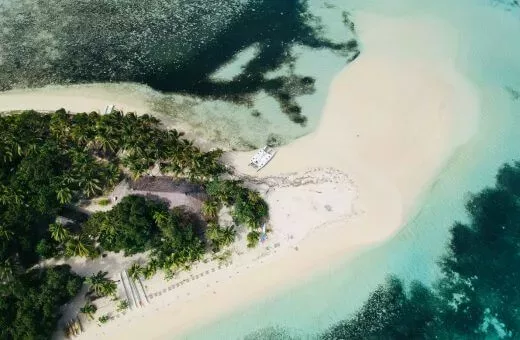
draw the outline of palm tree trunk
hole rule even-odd
[[[122,271],[121,274],[122,281],[125,288],[125,292],[127,295],[130,307],[134,306],[137,307],[136,301],[132,290],[131,287],[129,279],[126,275],[126,271]],[[128,291],[127,288],[127,284],[128,286]],[[126,280],[126,285],[125,283]]]
[[[133,298],[136,306],[141,307],[142,307],[141,301],[140,301],[138,293],[135,290],[132,280],[128,275],[125,269],[124,272],[124,273],[128,281],[130,289],[132,293]]]
[[[149,303],[148,297],[145,290],[143,285],[141,279],[138,277],[136,281],[135,280],[138,291],[140,287],[140,292],[142,292],[144,299],[147,302],[145,303]]]
[[[128,303],[128,305],[131,309],[131,300],[125,283],[123,274],[122,272],[120,273],[121,283],[122,285],[124,290],[126,299]]]
[[[138,290],[136,285],[134,279],[133,279],[129,277],[130,282],[132,289],[135,293],[136,296],[138,300],[139,306],[143,307],[143,305],[139,290]]]

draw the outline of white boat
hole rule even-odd
[[[265,146],[256,153],[255,154],[251,159],[249,165],[256,169],[258,171],[267,165],[267,164],[274,156],[276,152],[275,150],[267,146]]]

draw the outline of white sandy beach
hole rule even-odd
[[[246,166],[252,153],[230,153],[225,157],[241,173],[259,177],[277,178],[274,192],[266,195],[272,207],[272,228],[281,240],[288,235],[297,235],[295,239],[260,261],[260,253],[241,257],[226,271],[211,273],[183,286],[181,290],[165,291],[159,299],[152,299],[149,306],[129,313],[101,327],[87,331],[82,337],[86,339],[130,339],[173,338],[195,326],[201,326],[267,295],[289,288],[301,280],[353,255],[363,246],[376,244],[391,238],[412,214],[421,196],[456,149],[470,138],[477,128],[479,108],[478,95],[468,81],[456,71],[453,61],[457,54],[457,33],[444,23],[424,18],[384,18],[376,15],[356,13],[354,19],[363,48],[361,56],[340,73],[331,86],[320,124],[315,132],[279,149],[271,163],[257,174]],[[42,109],[70,104],[69,110],[87,110],[99,104],[96,97],[68,94],[49,96],[25,90],[21,96],[14,93],[0,94],[0,110],[29,108]],[[309,183],[303,188],[288,186],[285,192],[282,177],[290,173],[295,179],[299,176],[326,176],[325,180]],[[111,100],[123,109],[147,110],[147,106],[136,97]],[[150,290],[157,289],[159,283],[149,282]],[[342,181],[335,181],[333,176],[347,176]]]

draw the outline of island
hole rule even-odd
[[[161,270],[167,280],[175,277],[178,272],[186,270],[209,254],[217,261],[223,261],[231,255],[225,248],[234,242],[239,226],[247,229],[247,247],[255,247],[267,231],[264,225],[269,219],[268,205],[258,192],[250,189],[221,160],[222,150],[202,151],[178,131],[165,129],[153,116],[113,111],[107,114],[91,113],[71,113],[62,109],[45,113],[33,111],[11,112],[1,116],[0,158],[0,292],[3,301],[0,321],[2,338],[47,338],[51,336],[60,317],[60,307],[81,292],[84,283],[89,289],[78,298],[85,304],[77,311],[87,317],[80,321],[75,314],[63,325],[66,335],[76,334],[88,325],[88,320],[94,320],[99,299],[104,298],[114,305],[114,313],[123,311],[133,304],[141,304],[146,297],[141,279],[149,279]],[[73,272],[68,262],[83,258],[91,260],[102,257],[111,257],[120,252],[124,257],[143,253],[145,261],[133,263],[119,282],[125,294],[122,299],[115,279],[107,277],[108,271],[102,270],[85,278]],[[106,197],[129,181],[136,187],[170,186],[169,191],[191,198],[200,204],[185,206],[186,199],[151,194],[132,189],[111,198]],[[220,225],[219,214],[225,206],[231,223]],[[96,318],[99,323],[108,322],[114,315],[107,313]],[[60,259],[62,264],[54,265]]]

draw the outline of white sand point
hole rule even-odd
[[[255,270],[248,270],[228,279],[235,266],[225,268],[183,287],[181,293],[191,292],[190,299],[180,299],[170,306],[139,309],[140,314],[130,313],[123,318],[131,321],[126,328],[117,329],[115,323],[103,326],[107,338],[135,339],[164,337],[171,338],[197,325],[203,325],[239,307],[297,283],[302,279],[354,254],[363,246],[384,241],[393,235],[411,214],[418,199],[457,148],[469,139],[477,126],[479,108],[478,97],[471,85],[456,71],[453,61],[457,53],[456,33],[443,23],[423,18],[401,18],[397,19],[358,14],[354,18],[364,49],[360,57],[340,74],[332,85],[320,125],[315,132],[279,150],[276,156],[258,175],[270,176],[293,172],[303,172],[313,168],[332,168],[346,174],[354,183],[359,194],[353,207],[356,214],[348,219],[337,221],[303,236],[296,250],[280,247],[275,255],[249,263]],[[236,153],[229,157],[240,172],[253,174],[247,166],[251,153]],[[68,97],[27,96],[11,99],[16,103],[21,100],[35,100],[35,104],[52,102],[59,105]],[[293,194],[284,194],[277,205],[289,209],[296,199]],[[218,294],[200,287],[216,278],[220,279]],[[302,224],[313,219],[312,209],[305,209],[297,217]],[[13,107],[6,104],[7,96],[0,95],[0,110]],[[297,222],[290,226],[272,225],[276,231],[290,230]],[[88,331],[81,338],[102,338]],[[159,304],[157,300],[174,298],[170,293],[152,301]],[[299,198],[312,197],[310,192],[300,193]],[[283,209],[276,215],[272,219],[284,218]],[[323,221],[329,220],[323,211]],[[334,190],[329,188],[325,195]]]

